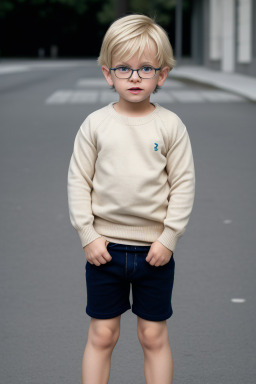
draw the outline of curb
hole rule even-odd
[[[219,89],[221,89],[246,98],[251,101],[256,102],[256,78],[239,74],[218,72],[217,71],[209,70],[204,67],[181,67],[179,68],[175,68],[169,73],[168,78],[174,78],[178,80],[187,80],[202,84],[209,85]]]

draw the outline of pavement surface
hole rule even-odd
[[[81,383],[81,365],[90,319],[85,313],[86,300],[85,259],[78,235],[70,224],[67,196],[67,172],[76,133],[88,114],[117,98],[104,81],[102,74],[93,59],[88,61],[14,62],[0,64],[0,115],[1,122],[0,161],[1,186],[0,195],[1,219],[0,225],[1,241],[0,276],[0,341],[0,382],[6,384],[32,384]],[[174,366],[174,384],[254,384],[256,374],[255,356],[256,350],[255,259],[255,195],[256,183],[255,170],[256,156],[255,103],[240,95],[201,84],[170,78],[153,99],[178,114],[186,125],[191,139],[196,171],[196,193],[194,206],[187,229],[177,246],[175,254],[175,279],[172,303],[174,314],[167,322]],[[121,334],[112,356],[110,384],[145,384],[143,351],[137,338],[136,328],[137,318],[130,310],[121,315]]]
[[[203,66],[180,66],[173,69],[170,73],[170,77],[182,80],[189,80],[197,82],[202,84],[211,86],[222,89],[246,98],[251,101],[256,101],[256,78],[254,77],[244,75],[235,73],[226,73],[209,69]]]

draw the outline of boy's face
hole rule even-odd
[[[135,70],[132,75],[129,79],[121,79],[116,77],[114,71],[110,71],[108,67],[102,65],[102,70],[107,81],[110,86],[114,86],[116,90],[123,102],[128,103],[138,103],[148,101],[149,103],[151,93],[155,90],[156,86],[162,86],[167,77],[169,71],[169,67],[164,67],[159,72],[158,70],[153,78],[145,79],[141,79]],[[124,66],[124,65],[133,69],[138,69],[145,65],[149,65],[155,68],[160,67],[156,59],[156,55],[157,51],[155,46],[149,50],[150,49],[146,48],[139,60],[138,58],[138,54],[135,54],[130,60],[126,61],[121,60],[116,56],[112,56],[112,68],[115,68],[119,66]],[[132,91],[131,88],[141,88],[137,91]]]

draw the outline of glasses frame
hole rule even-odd
[[[113,68],[109,68],[109,70],[113,70],[115,74],[115,76],[119,79],[130,79],[135,71],[136,71],[140,79],[146,79],[146,80],[154,78],[158,70],[161,70],[161,67],[155,68],[150,65],[147,65],[149,66],[147,67],[152,67],[155,71],[155,73],[152,77],[148,78],[145,78],[140,76],[139,71],[140,70],[144,67],[146,67],[148,66],[145,65],[137,69],[133,69],[128,67],[126,68],[129,68],[132,72],[130,76],[125,78],[126,77],[121,78],[116,75],[116,70],[121,67],[126,67],[125,65],[121,66],[120,64],[120,66]]]

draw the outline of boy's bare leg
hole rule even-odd
[[[111,360],[112,352],[118,340],[120,332],[120,321],[121,315],[111,319],[99,319],[91,318],[88,333],[88,338],[82,361],[82,384],[107,384],[110,376]]]
[[[169,342],[168,330],[166,321],[148,321],[138,317],[137,326],[138,337],[144,353],[144,371],[146,384],[172,384],[173,376],[173,362],[171,350]]]

